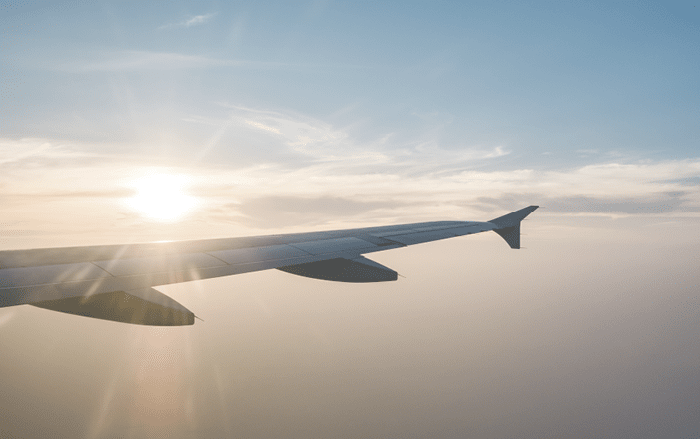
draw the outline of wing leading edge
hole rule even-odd
[[[461,221],[445,221],[282,235],[159,243],[2,251],[0,255],[0,307],[28,304],[55,311],[127,323],[166,326],[194,324],[194,314],[176,301],[152,288],[156,286],[231,275],[274,268],[290,273],[317,279],[347,282],[376,282],[397,280],[397,272],[364,257],[369,253],[493,230],[504,238],[511,248],[520,248],[520,222],[539,206],[531,206],[485,222]]]

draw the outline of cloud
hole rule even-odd
[[[93,60],[73,61],[69,63],[57,63],[50,65],[53,70],[77,73],[141,71],[146,70],[164,70],[168,71],[182,69],[198,69],[216,67],[237,67],[259,69],[279,68],[288,65],[283,63],[211,58],[206,56],[182,54],[178,53],[131,50],[123,50],[121,51],[107,51],[93,54]]]
[[[244,121],[249,125],[256,128],[271,132],[277,134],[281,134],[278,128],[270,127],[259,122],[248,120]]]
[[[92,199],[103,198],[123,198],[133,196],[137,193],[133,190],[122,188],[120,189],[90,190],[62,191],[58,190],[35,193],[14,193],[13,197],[21,198],[25,201],[29,199],[33,199],[40,200],[45,202],[62,198],[69,199],[73,199],[88,198]]]
[[[75,142],[59,141],[37,138],[25,138],[20,140],[0,139],[0,172],[6,175],[17,171],[25,173],[35,169],[41,169],[81,164],[93,164],[104,159],[104,155],[87,151]]]
[[[395,139],[390,133],[373,140],[365,141],[356,139],[347,128],[335,126],[324,121],[301,115],[282,112],[259,110],[224,103],[220,105],[229,110],[229,119],[217,122],[220,126],[225,127],[238,138],[259,139],[266,145],[265,155],[269,156],[270,145],[275,145],[274,151],[296,154],[299,160],[289,162],[289,155],[285,156],[285,161],[277,164],[286,167],[301,167],[324,166],[333,168],[333,173],[398,173],[427,174],[433,172],[444,174],[458,172],[477,163],[505,156],[511,153],[500,146],[488,148],[480,147],[471,147],[447,149],[441,147],[434,141],[407,144]],[[202,124],[210,124],[205,119],[191,117],[187,119]],[[227,134],[218,132],[217,141],[223,142],[228,139]]]
[[[216,15],[216,13],[212,13],[208,14],[195,16],[186,21],[184,25],[187,27],[203,24],[210,20],[212,17]]]
[[[189,117],[205,137],[196,145],[170,145],[167,150],[169,163],[181,167],[185,173],[206,174],[210,185],[224,187],[233,183],[240,189],[239,199],[250,199],[273,195],[321,197],[342,195],[357,200],[397,195],[401,202],[422,202],[429,200],[436,205],[476,206],[478,197],[496,198],[514,194],[535,195],[540,204],[556,206],[574,211],[585,205],[596,212],[653,213],[655,204],[660,205],[659,212],[676,212],[692,207],[700,174],[700,159],[623,163],[608,162],[564,169],[501,169],[497,160],[510,152],[500,146],[441,149],[436,142],[416,145],[397,144],[388,136],[365,142],[355,139],[347,130],[307,116],[229,106],[229,117],[220,119]],[[77,172],[87,175],[82,169],[95,169],[103,179],[109,172],[115,174],[162,163],[163,158],[147,156],[150,149],[133,146],[128,148],[97,142],[58,141],[49,139],[0,140],[0,186],[13,187],[18,182],[66,191],[65,183],[50,183],[51,176]],[[75,179],[68,193],[93,190],[90,183]],[[642,206],[633,200],[647,200]]]
[[[514,206],[529,204],[539,205],[545,208],[547,212],[568,213],[597,213],[634,215],[641,214],[665,214],[679,212],[700,212],[700,204],[696,193],[688,192],[666,192],[664,193],[652,193],[645,196],[628,197],[622,196],[601,197],[571,196],[549,196],[545,194],[535,194],[531,193],[519,194],[504,194],[497,198],[489,197],[479,197],[474,206],[483,211],[497,211],[510,209]]]
[[[0,139],[0,201],[5,221],[20,222],[33,230],[53,230],[58,223],[71,230],[103,230],[106,223],[112,231],[126,230],[139,236],[152,229],[138,229],[141,219],[127,212],[120,200],[130,196],[129,184],[142,175],[162,172],[188,176],[191,182],[190,193],[201,201],[199,209],[187,220],[187,236],[221,236],[256,233],[250,230],[316,225],[325,228],[440,219],[477,219],[532,204],[544,206],[543,212],[577,215],[677,218],[700,217],[700,159],[625,162],[611,161],[557,169],[517,168],[505,170],[499,161],[514,147],[495,146],[442,149],[437,141],[403,144],[389,133],[377,139],[357,139],[348,129],[304,115],[224,105],[221,118],[186,116],[190,122],[177,127],[181,138],[200,139],[166,147],[167,155],[151,156],[152,147],[119,147],[103,142],[83,142],[49,139]],[[157,239],[176,239],[163,229]],[[199,130],[197,136],[185,137],[192,126]],[[173,169],[163,169],[166,158]],[[52,214],[50,219],[46,215],[49,203]]]
[[[673,184],[674,183],[682,185],[695,186],[700,186],[700,177],[689,177],[687,178],[671,179],[657,182],[660,183],[669,183]]]
[[[160,26],[158,30],[177,28],[183,27],[186,28],[205,24],[219,13],[207,13],[209,14],[197,15],[176,23],[171,23]]]
[[[229,204],[225,206],[229,211],[224,218],[231,219],[231,213],[240,214],[233,216],[235,222],[258,228],[276,228],[303,225],[326,224],[331,219],[341,219],[345,220],[375,211],[382,210],[391,210],[403,205],[403,203],[385,199],[370,201],[342,197],[326,196],[309,197],[303,196],[264,196],[247,200],[239,204]]]
[[[175,53],[140,51],[123,50],[125,51],[107,52],[98,55],[96,60],[71,62],[70,64],[62,64],[57,66],[58,70],[80,73],[126,71],[155,70],[167,70],[180,69],[203,68],[221,64],[220,60],[194,55],[186,55]]]
[[[54,71],[76,73],[115,72],[141,71],[145,70],[166,71],[185,69],[198,69],[219,67],[238,68],[261,70],[282,69],[307,72],[317,72],[321,69],[341,69],[356,68],[358,66],[299,63],[237,59],[224,59],[198,55],[193,55],[174,52],[161,52],[141,50],[102,50],[98,51],[83,51],[67,54],[62,52],[58,54],[49,54],[36,64],[31,66]]]

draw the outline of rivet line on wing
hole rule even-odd
[[[295,246],[291,244],[284,244],[291,247],[292,247],[305,253],[310,256],[317,256],[301,248]]]
[[[216,256],[206,252],[203,252],[203,254],[207,255],[216,259],[222,262],[226,265],[233,265],[225,261],[220,258],[216,257]]]

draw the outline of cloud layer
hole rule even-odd
[[[433,143],[396,145],[387,137],[360,144],[349,130],[305,116],[227,106],[227,117],[219,119],[192,117],[185,124],[205,127],[211,133],[209,140],[190,150],[172,149],[169,166],[163,166],[162,157],[134,149],[132,153],[108,154],[104,145],[47,139],[0,140],[0,194],[8,224],[22,224],[23,228],[37,230],[48,225],[43,212],[48,203],[63,207],[53,220],[86,230],[98,230],[107,217],[119,227],[130,228],[148,221],[129,209],[127,200],[133,193],[132,182],[144,175],[158,173],[187,176],[189,193],[200,200],[200,208],[185,221],[188,228],[194,223],[260,229],[318,226],[357,225],[425,219],[475,219],[532,204],[542,205],[547,213],[631,216],[697,217],[700,210],[700,191],[695,183],[700,175],[700,159],[595,163],[567,169],[518,168],[504,171],[497,163],[510,153],[499,146],[488,149],[470,146],[460,150],[446,150]],[[100,214],[71,221],[77,211],[94,212],[98,207]],[[225,163],[212,165],[217,156]]]
[[[521,154],[514,146],[476,144],[445,148],[429,126],[418,139],[401,138],[390,132],[369,139],[358,124],[340,125],[299,113],[218,103],[216,112],[167,115],[180,121],[163,125],[146,112],[131,114],[140,123],[132,133],[119,141],[83,141],[46,138],[0,139],[0,199],[7,231],[33,231],[7,235],[1,245],[15,247],[62,245],[107,241],[176,239],[268,233],[272,230],[286,231],[337,228],[441,219],[487,219],[531,204],[542,205],[544,215],[587,216],[601,218],[651,218],[658,222],[700,217],[700,159],[644,160],[602,153],[591,157],[587,164],[565,167],[513,165],[512,157]],[[154,174],[174,175],[187,180],[186,195],[196,198],[198,207],[176,223],[163,224],[134,210],[135,181]]]

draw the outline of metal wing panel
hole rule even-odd
[[[437,231],[421,232],[394,236],[390,236],[389,239],[405,245],[410,245],[455,237],[456,235],[449,230],[435,230]]]
[[[426,226],[418,227],[389,229],[377,232],[373,232],[372,235],[382,237],[389,237],[399,235],[406,235],[404,234],[423,232],[441,230],[447,229],[454,228],[460,225],[449,224],[451,225],[438,225]]]
[[[0,288],[6,288],[55,283],[69,282],[110,277],[110,274],[91,263],[78,263],[76,264],[61,264],[36,267],[0,269]]]
[[[493,230],[496,227],[490,223],[473,223],[467,226],[450,229],[451,232],[455,234],[455,236],[461,236]]]
[[[215,257],[202,253],[189,254],[165,255],[157,257],[117,259],[93,262],[94,264],[113,276],[117,277],[151,273],[186,271],[225,265],[223,261]]]
[[[228,250],[209,252],[208,254],[228,264],[239,264],[252,263],[273,260],[285,259],[308,256],[309,254],[298,248],[286,244],[280,245]]]
[[[377,247],[375,246],[377,245],[355,237],[349,237],[345,238],[327,239],[322,240],[294,243],[293,247],[300,249],[310,254],[315,255],[330,253],[334,253],[340,251],[357,250]]]
[[[495,229],[495,227],[492,223],[471,222],[462,222],[460,223],[452,223],[448,225],[426,226],[394,231],[392,230],[382,232],[377,234],[380,237],[406,245],[410,245],[471,234]]]

